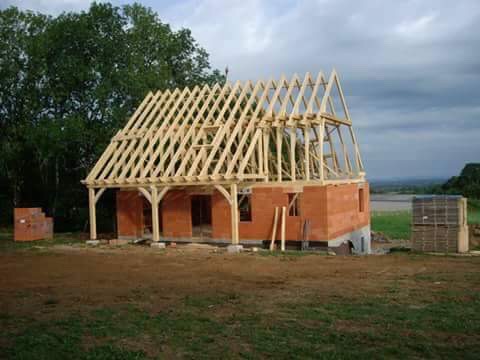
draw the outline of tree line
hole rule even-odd
[[[87,11],[63,13],[55,17],[10,7],[0,12],[0,223],[11,224],[13,207],[42,206],[48,214],[55,217],[56,231],[84,229],[87,219],[87,190],[80,183],[105,148],[114,132],[120,128],[148,91],[225,81],[224,76],[210,66],[208,53],[197,43],[188,29],[173,30],[168,24],[162,22],[155,12],[139,4],[117,7],[107,3],[93,3]],[[99,205],[99,226],[102,227],[102,213],[106,219],[113,216],[111,212],[113,197],[106,196],[105,206]]]

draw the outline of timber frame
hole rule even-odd
[[[337,72],[333,70],[328,78],[321,72],[314,78],[308,72],[302,79],[295,75],[289,80],[283,75],[280,80],[236,82],[199,87],[150,92],[132,115],[123,129],[118,131],[83,183],[89,188],[90,234],[92,239],[96,238],[95,204],[106,188],[129,188],[141,192],[152,205],[153,241],[159,241],[158,204],[169,189],[192,186],[215,188],[227,199],[231,207],[232,221],[232,243],[238,244],[238,189],[261,186],[322,185],[365,181],[364,167]]]

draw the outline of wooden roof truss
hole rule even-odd
[[[319,183],[364,181],[364,168],[348,110],[337,73],[333,70],[328,80],[321,71],[315,78],[308,73],[302,79],[295,75],[289,80],[283,76],[278,80],[261,81],[208,86],[160,91],[148,94],[122,130],[118,131],[84,182],[87,186],[97,188],[118,187],[209,185],[214,184],[271,182],[292,183]]]

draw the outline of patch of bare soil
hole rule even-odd
[[[280,301],[295,300],[313,294],[319,299],[327,300],[333,297],[356,297],[375,296],[394,292],[399,303],[418,296],[432,296],[446,289],[453,291],[473,285],[471,279],[480,277],[480,258],[461,258],[398,254],[359,257],[351,256],[266,256],[255,253],[230,255],[221,250],[205,248],[180,247],[161,250],[138,246],[91,248],[61,246],[37,251],[19,251],[0,255],[0,305],[2,312],[37,317],[55,315],[78,310],[86,310],[99,306],[130,303],[156,311],[160,311],[180,303],[190,296],[229,296],[243,300],[248,299],[268,309],[269,305]],[[221,310],[227,312],[232,310],[225,306]],[[473,286],[479,286],[478,280]]]

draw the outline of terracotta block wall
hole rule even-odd
[[[162,217],[163,227],[163,236],[168,237],[192,237],[191,198],[189,194],[181,190],[169,190],[162,200],[162,206],[159,210]]]
[[[304,220],[310,220],[310,229],[308,237],[308,240],[312,241],[319,240],[327,240],[329,235],[328,233],[327,194],[327,186],[312,186],[310,187],[304,187],[303,191],[300,195],[300,211],[302,219],[302,227]],[[291,240],[301,240],[301,235],[296,239]]]
[[[357,184],[347,184],[339,186],[327,186],[327,200],[328,222],[328,239],[333,239],[341,235],[370,224],[369,197],[369,188],[367,183],[359,185]],[[363,194],[363,211],[360,211],[360,194]]]
[[[53,219],[50,217],[46,217],[41,208],[14,208],[14,241],[31,241],[45,239],[53,239]]]
[[[118,190],[116,194],[117,229],[118,237],[140,238],[143,234],[143,197],[136,191],[122,191]]]
[[[231,239],[231,212],[229,203],[221,193],[217,191],[213,191],[211,204],[212,208],[212,238],[221,239]]]
[[[300,216],[286,216],[286,240],[301,240],[304,221],[308,219],[310,223],[309,240],[313,241],[330,240],[369,224],[369,190],[367,182],[362,184],[351,184],[320,186],[305,186],[299,196]],[[251,200],[252,221],[239,223],[239,235],[241,240],[269,240],[271,236],[275,206],[280,208],[276,239],[280,240],[281,212],[281,206],[288,207],[288,194],[295,190],[284,187],[258,187],[252,189]],[[163,224],[163,237],[182,237],[187,238],[192,236],[191,203],[191,195],[182,190],[169,190],[163,199],[159,211]],[[128,236],[141,236],[143,225],[143,198],[135,191],[118,191],[117,196],[117,211],[119,235]],[[212,195],[212,239],[231,239],[231,224],[230,205],[220,192],[214,191]],[[363,196],[363,211],[360,211],[360,201],[359,196]]]
[[[288,194],[284,192],[283,188],[253,188],[251,196],[251,203],[252,221],[239,221],[239,235],[240,239],[265,240],[270,238],[273,225],[275,207],[288,206]],[[231,239],[231,213],[230,206],[221,193],[215,191],[212,196],[212,238]],[[299,236],[301,220],[300,217],[294,217],[286,216],[286,237],[295,239]],[[279,212],[279,217],[277,233],[279,238],[281,212]]]
[[[286,216],[286,240],[301,240],[304,220],[310,220],[310,227],[309,240],[330,240],[369,224],[369,193],[368,184],[361,184],[363,188],[363,212],[359,212],[359,184],[349,184],[333,186],[306,186],[300,194],[300,216]],[[239,223],[239,235],[242,240],[270,240],[273,223],[275,207],[280,207],[279,218],[277,226],[277,240],[280,240],[281,212],[281,206],[288,207],[288,193],[294,192],[293,189],[278,187],[260,187],[252,189],[251,201],[252,221]],[[231,239],[231,221],[229,204],[219,192],[214,192],[212,199],[212,238]]]

